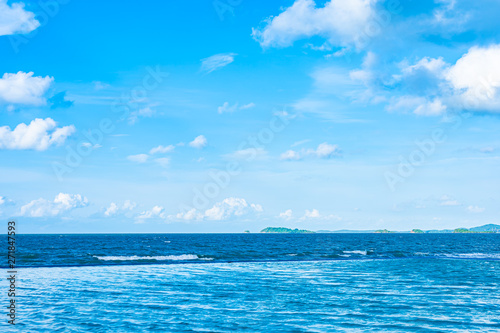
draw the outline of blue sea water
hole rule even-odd
[[[146,235],[125,234],[117,235],[18,235],[18,273],[17,324],[15,328],[7,325],[6,309],[0,326],[0,331],[11,332],[240,332],[500,332],[500,234],[150,234]],[[2,278],[2,304],[6,304],[7,282]]]

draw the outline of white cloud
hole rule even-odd
[[[0,36],[18,34],[26,34],[34,30],[40,26],[40,22],[35,19],[35,13],[24,10],[24,3],[21,2],[17,3],[13,3],[9,6],[7,3],[7,0],[0,0]]]
[[[316,209],[312,209],[311,211],[307,210],[306,210],[304,215],[303,218],[320,218],[321,216],[318,210]]]
[[[498,112],[500,111],[500,96],[499,92],[500,84],[500,45],[494,45],[485,48],[477,47],[473,47],[452,66],[446,74],[447,79],[460,97],[462,101],[465,105],[475,109],[481,109]]]
[[[359,69],[350,71],[349,76],[353,81],[358,81],[362,82],[366,85],[369,85],[374,78],[374,73],[372,68],[373,68],[377,61],[377,58],[373,52],[367,52],[367,54],[364,58],[362,65],[362,69]],[[316,73],[316,76],[323,75],[323,80],[324,82],[328,74],[329,73]]]
[[[54,79],[48,76],[44,77],[39,76],[33,77],[34,73],[32,72],[27,73],[19,71],[18,73],[5,73],[1,79],[0,77],[0,102],[13,104],[36,105],[41,105],[46,104],[46,99],[44,96]]]
[[[149,118],[156,114],[156,110],[152,109],[151,107],[152,105],[148,106],[146,106],[136,111],[131,112],[128,121],[131,125],[135,124],[139,117],[144,117]]]
[[[84,142],[80,144],[82,145],[81,146],[88,148],[91,148],[95,150],[96,149],[102,148],[102,145],[98,144],[94,144],[93,146],[90,142]]]
[[[174,150],[175,148],[175,146],[171,145],[166,146],[158,145],[160,146],[151,149],[149,153],[152,154],[160,153],[162,154],[170,152]]]
[[[305,210],[305,212],[304,216],[299,219],[302,221],[309,219],[326,220],[333,220],[338,221],[342,220],[342,218],[336,215],[330,214],[332,215],[322,215],[317,209],[314,209],[310,210]]]
[[[353,45],[360,47],[362,43],[361,39],[369,27],[369,23],[375,14],[374,5],[376,0],[352,0],[348,1],[340,0],[332,0],[328,2],[321,8],[316,8],[316,3],[312,0],[296,0],[293,5],[277,16],[268,18],[265,22],[265,27],[261,29],[252,29],[252,36],[259,42],[262,47],[284,47],[291,46],[296,40],[318,36],[325,38],[332,45],[348,46]]]
[[[194,208],[184,213],[179,213],[175,215],[176,220],[177,219],[189,221],[192,220],[199,220],[203,219],[203,214],[200,213],[195,209]],[[169,216],[172,217],[174,216]]]
[[[259,213],[263,211],[262,205],[249,203],[244,199],[231,197],[225,199],[222,201],[215,204],[204,212],[198,212],[195,208],[183,213],[179,213],[174,216],[169,216],[177,219],[186,220],[227,220],[232,218],[245,216],[247,215]]]
[[[337,145],[332,145],[325,142],[326,143],[321,143],[313,153],[320,158],[330,158],[339,154],[339,149]]]
[[[299,160],[302,158],[299,152],[292,150],[288,150],[280,155],[280,159],[283,160]]]
[[[410,110],[418,115],[431,116],[441,115],[450,110],[460,110],[496,112],[500,112],[500,61],[500,45],[492,45],[488,47],[472,47],[453,65],[448,64],[440,58],[423,58],[413,65],[403,64],[400,75],[392,75],[398,85],[406,91],[412,91],[413,95],[403,95],[390,98],[390,103],[387,108],[389,111],[402,110]],[[390,94],[395,95],[394,90]]]
[[[140,163],[144,163],[148,160],[149,156],[150,155],[144,154],[138,154],[136,155],[130,155],[126,158],[129,160],[133,162]]]
[[[0,149],[20,150],[25,149],[32,149],[42,151],[47,149],[52,145],[60,145],[64,143],[67,137],[75,132],[75,128],[72,124],[71,126],[57,127],[57,123],[52,118],[41,119],[37,118],[28,125],[24,123],[17,125],[15,129],[11,130],[9,126],[0,127]]]
[[[216,203],[213,207],[205,211],[204,215],[207,219],[212,220],[224,220],[228,219],[232,217],[236,217],[248,214],[252,212],[263,212],[262,206],[255,204],[248,204],[245,199],[239,198],[230,197],[225,199],[221,202]]]
[[[406,75],[410,75],[418,73],[420,71],[427,71],[437,76],[441,76],[443,72],[449,65],[445,62],[444,62],[442,58],[433,58],[425,57],[421,59],[415,64],[413,65],[404,66],[402,69],[402,73]]]
[[[217,54],[207,58],[203,59],[202,60],[201,71],[208,72],[206,73],[211,73],[211,72],[219,69],[226,66],[234,61],[235,53],[220,53],[222,54]]]
[[[239,109],[239,110],[243,110],[255,107],[255,105],[254,103],[250,103],[240,106],[236,102],[234,105],[230,105],[229,102],[224,102],[223,105],[218,107],[218,112],[219,114],[226,113],[231,113]]]
[[[202,135],[198,135],[194,140],[189,143],[190,148],[191,147],[200,149],[203,148],[207,145],[207,139]]]
[[[292,210],[290,209],[289,209],[285,211],[280,213],[278,217],[281,218],[288,220],[292,218],[293,214]]]
[[[175,146],[171,145],[165,146],[159,145],[159,146],[152,148],[149,153],[150,154],[151,155],[146,154],[128,155],[127,159],[133,162],[140,163],[146,163],[152,155],[157,154],[162,154],[170,152],[174,150]],[[170,159],[165,157],[161,157],[163,158],[158,158],[154,159],[154,163],[155,162],[160,165],[160,166],[165,167],[170,163]]]
[[[436,116],[441,115],[445,113],[447,109],[447,106],[443,104],[441,100],[437,98],[432,101],[426,101],[419,105],[415,108],[414,112],[416,115],[429,116]]]
[[[104,213],[105,216],[112,216],[117,214],[121,212],[127,212],[132,210],[136,207],[136,203],[129,200],[127,200],[123,203],[124,204],[120,206],[113,202],[109,206]]]
[[[0,196],[0,205],[3,205],[5,202],[5,198],[2,196]]]
[[[314,156],[320,158],[326,159],[338,156],[340,155],[340,150],[338,146],[329,144],[325,142],[318,145],[317,149],[304,149],[299,152],[293,150],[289,150],[281,154],[280,157],[281,160],[299,160],[306,156]]]
[[[80,195],[81,194],[74,195],[62,193],[59,193],[53,201],[47,200],[42,198],[34,200],[27,204],[21,207],[20,216],[39,217],[45,217],[56,216],[74,209],[83,207],[87,206],[88,202],[87,198]]]
[[[246,104],[239,107],[240,111],[241,110],[247,109],[255,107],[255,105],[252,101],[251,103]]]
[[[218,107],[218,112],[219,114],[226,113],[231,113],[235,111],[238,107],[238,105],[237,103],[231,106],[228,102],[224,102],[223,105]]]
[[[110,216],[114,215],[118,212],[119,208],[116,204],[112,202],[109,207],[108,207],[104,213],[105,216]]]
[[[158,218],[164,219],[166,216],[165,212],[163,207],[161,206],[156,205],[150,210],[143,211],[142,213],[137,216],[137,218],[139,221],[139,223],[144,222],[143,220],[147,219]]]
[[[485,208],[477,206],[473,206],[471,205],[467,207],[467,211],[471,213],[481,213],[485,211]]]

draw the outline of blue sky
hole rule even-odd
[[[256,232],[269,225],[311,229],[436,229],[474,226],[499,222],[500,117],[500,43],[497,1],[452,1],[342,0],[322,1],[200,1],[196,3],[177,1],[147,1],[142,3],[57,1],[21,2],[0,0],[0,157],[0,216],[17,220],[22,233],[169,232]]]

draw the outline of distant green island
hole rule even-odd
[[[316,233],[313,231],[297,229],[293,229],[282,227],[268,227],[260,231],[262,233]]]
[[[374,231],[376,233],[395,233],[394,231],[390,231],[386,229],[382,229]]]
[[[494,224],[488,224],[486,225],[469,228],[441,229],[443,230],[430,230],[414,229],[406,231],[392,231],[387,229],[371,230],[338,230],[334,231],[326,230],[320,230],[316,231],[316,233],[411,233],[415,234],[434,233],[500,233],[500,225]],[[315,233],[314,231],[305,230],[293,229],[281,227],[276,228],[274,227],[267,227],[260,232],[265,233]]]

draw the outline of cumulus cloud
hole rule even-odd
[[[348,1],[340,0],[332,0],[325,3],[324,7],[317,9],[314,0],[296,0],[293,5],[285,10],[277,16],[271,17],[266,20],[263,28],[258,29],[252,28],[252,34],[253,38],[258,41],[263,48],[270,47],[284,47],[291,46],[296,40],[318,36],[325,38],[330,44],[340,46],[353,46],[360,47],[362,43],[361,39],[366,32],[370,21],[375,15],[374,7],[376,0],[352,0]]]
[[[306,210],[303,218],[320,218],[321,216],[318,210],[316,209],[312,209],[311,211],[307,210]]]
[[[223,201],[217,203],[212,207],[203,212],[200,212],[195,209],[192,209],[186,212],[179,213],[173,217],[183,220],[227,220],[229,219],[262,212],[263,210],[262,206],[258,204],[248,203],[245,199],[232,197],[224,199]]]
[[[39,76],[35,77],[33,72],[29,72],[27,73],[19,71],[18,73],[5,73],[1,79],[0,77],[0,102],[11,104],[38,105],[46,104],[46,100],[44,96],[54,79],[48,76],[43,77]]]
[[[303,149],[299,152],[300,151],[289,150],[285,152],[280,155],[280,159],[285,161],[298,160],[308,156],[313,156],[324,159],[328,159],[334,157],[340,156],[340,150],[338,146],[330,144],[325,142],[318,145],[317,149]]]
[[[235,53],[220,53],[222,54],[217,54],[207,58],[203,59],[202,60],[201,71],[208,73],[210,73],[214,71],[224,67],[233,62],[236,55]]]
[[[21,2],[13,3],[9,6],[6,0],[0,0],[0,36],[18,34],[26,34],[34,30],[40,26],[40,22],[35,19],[35,13],[24,10],[24,4]]]
[[[294,160],[299,160],[302,158],[300,153],[296,151],[292,150],[288,150],[280,155],[280,159],[283,160],[289,161]]]
[[[147,118],[149,118],[156,114],[156,110],[152,108],[154,106],[152,105],[148,105],[150,106],[145,106],[140,108],[136,111],[131,112],[129,117],[128,120],[129,124],[131,125],[135,124],[140,117]]]
[[[175,148],[176,147],[172,145],[164,146],[160,145],[156,147],[151,149],[149,153],[152,155],[155,154],[160,153],[162,154],[170,152],[174,150]]]
[[[341,217],[332,214],[330,215],[322,215],[317,209],[314,209],[310,210],[305,210],[305,211],[304,215],[299,219],[303,221],[309,219],[327,220],[331,220],[340,221]]]
[[[484,47],[472,47],[454,64],[447,63],[441,58],[433,58],[425,57],[412,64],[405,61],[399,64],[399,74],[388,75],[387,71],[383,72],[372,67],[363,65],[363,69],[351,71],[350,75],[352,80],[363,84],[366,88],[361,95],[368,95],[372,102],[388,100],[387,111],[409,111],[421,116],[437,116],[442,115],[449,111],[460,111],[464,110],[482,112],[500,112],[500,53],[500,44]]]
[[[0,196],[0,205],[3,205],[5,202],[5,198],[2,196]]]
[[[59,193],[53,201],[47,200],[42,198],[34,200],[27,204],[21,207],[20,216],[37,217],[46,217],[57,216],[74,209],[84,207],[88,205],[88,199],[79,194],[74,195],[70,194],[63,193]]]
[[[129,160],[133,162],[140,163],[144,163],[148,160],[149,156],[150,155],[144,154],[138,154],[136,155],[130,155],[126,158]]]
[[[148,210],[144,211],[137,216],[138,223],[141,223],[145,221],[143,220],[157,218],[164,219],[166,216],[164,208],[161,206],[156,205],[150,210]]]
[[[262,206],[257,204],[248,204],[245,199],[232,197],[224,199],[222,202],[217,203],[211,208],[205,211],[205,217],[210,220],[224,220],[234,216],[241,216],[247,214],[251,212],[262,212],[263,210]]]
[[[121,205],[119,205],[113,202],[111,203],[109,207],[105,210],[104,215],[109,217],[115,215],[128,212],[132,210],[136,207],[136,203],[129,200],[127,200]]]
[[[0,127],[0,149],[18,150],[31,149],[42,151],[47,149],[53,145],[60,145],[64,143],[67,137],[68,137],[75,132],[75,128],[72,124],[71,126],[57,127],[57,123],[52,118],[41,119],[37,118],[28,125],[21,123],[13,130],[8,126]]]
[[[326,143],[321,143],[317,148],[316,150],[311,151],[311,153],[316,155],[317,157],[322,158],[330,158],[339,154],[339,149],[337,145],[332,145],[325,142]]]
[[[280,213],[278,217],[281,218],[288,220],[292,218],[293,215],[293,211],[290,209],[289,209],[285,211]]]
[[[202,135],[198,135],[194,140],[189,143],[189,146],[195,148],[199,149],[204,148],[207,144],[207,139]]]
[[[485,48],[477,47],[473,47],[452,66],[446,74],[446,79],[450,82],[456,93],[465,105],[473,108],[499,112],[500,110],[500,96],[499,92],[500,84],[500,45],[493,45]]]

